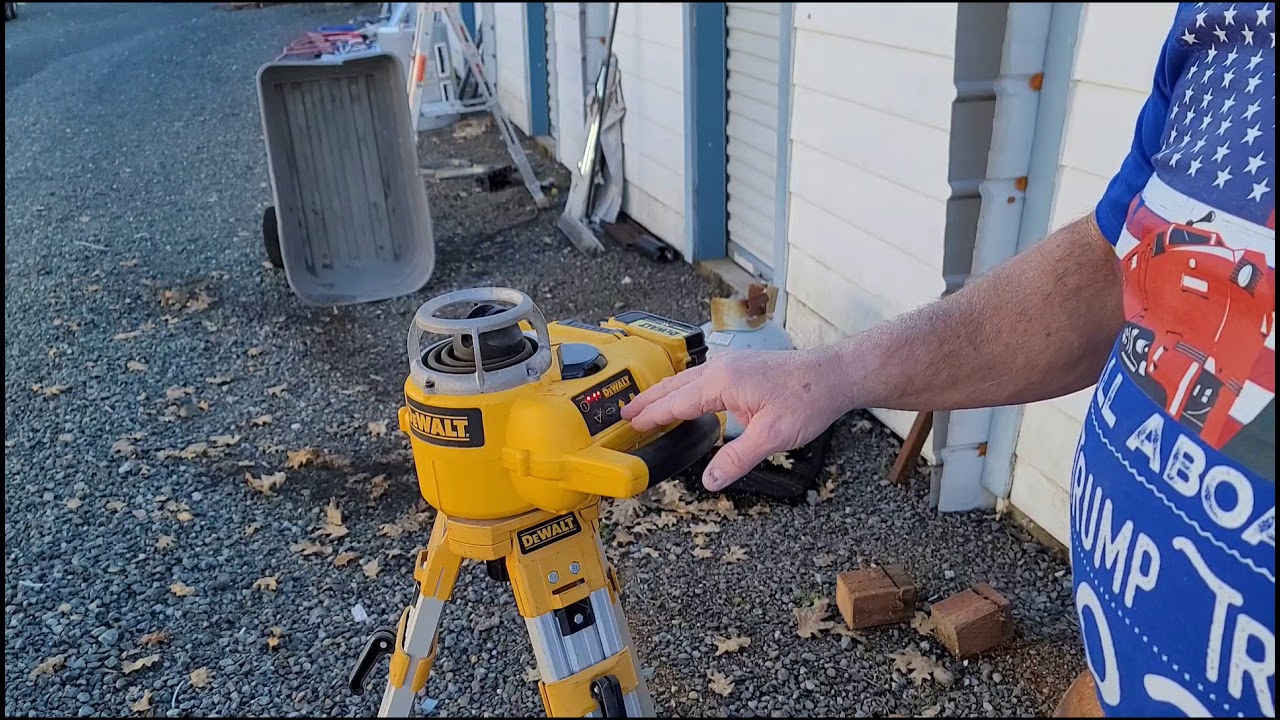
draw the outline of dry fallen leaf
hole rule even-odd
[[[525,682],[534,683],[539,682],[541,679],[540,671],[535,667],[526,669],[523,678]]]
[[[284,472],[280,472],[269,475],[265,474],[258,478],[254,478],[251,473],[247,472],[245,474],[246,481],[250,488],[265,495],[274,495],[274,490],[282,485],[285,480],[286,476]]]
[[[132,444],[128,438],[121,438],[111,445],[110,452],[114,456],[134,457],[138,452],[138,448]]]
[[[709,670],[708,673],[709,684],[708,686],[711,691],[716,693],[721,696],[728,696],[734,689],[735,685],[730,679],[717,671]]]
[[[927,636],[931,634],[935,629],[935,625],[930,615],[921,611],[916,611],[914,617],[911,622],[911,627],[916,630],[919,634]]]
[[[155,647],[165,643],[172,639],[172,635],[167,630],[159,630],[144,635],[137,641],[139,645],[146,647]]]
[[[175,596],[184,597],[194,595],[196,591],[195,588],[185,585],[182,581],[177,581],[170,585],[170,590]]]
[[[817,494],[819,502],[825,502],[834,498],[835,496],[836,485],[834,479],[829,479],[823,483]]]
[[[835,555],[830,553],[826,553],[815,556],[813,559],[814,564],[818,567],[828,567],[837,559]]]
[[[268,395],[279,398],[282,397],[288,386],[287,383],[269,387],[268,387],[266,391]]]
[[[605,511],[606,518],[610,523],[620,526],[627,526],[635,519],[644,514],[644,506],[642,501],[636,497],[616,499],[610,501]]]
[[[37,665],[30,673],[30,679],[45,675],[51,675],[58,670],[65,666],[65,655],[60,654],[47,658]]]
[[[717,533],[721,531],[721,527],[716,523],[709,522],[705,523],[695,524],[688,527],[687,531],[693,534],[704,534]]]
[[[908,676],[915,684],[919,685],[929,680],[935,681],[939,684],[946,686],[953,682],[953,675],[934,659],[923,655],[912,646],[889,654],[887,657],[893,660],[894,669]]]
[[[174,517],[179,522],[184,524],[190,522],[194,520],[194,516],[191,512],[183,510],[176,513]]]
[[[337,503],[336,498],[331,498],[326,508],[326,522],[331,525],[343,525],[343,515],[341,510]]]
[[[232,377],[229,375],[222,374],[206,378],[205,383],[213,385],[224,385],[232,381]]]
[[[201,689],[206,687],[209,682],[209,671],[207,667],[202,667],[192,671],[189,675],[190,682],[193,687]]]
[[[787,452],[772,453],[768,458],[768,462],[774,465],[782,467],[789,470],[793,468],[794,464],[794,460],[790,458]]]
[[[250,425],[255,426],[264,426],[272,423],[273,419],[273,416],[269,414],[265,414],[254,418],[249,421]]]
[[[357,553],[348,551],[347,552],[343,552],[336,556],[334,560],[334,565],[337,567],[344,567],[352,561],[360,557]]]
[[[864,644],[867,642],[866,637],[856,630],[850,629],[840,622],[836,622],[833,627],[828,630],[831,634],[850,638],[855,641]]]
[[[129,372],[139,372],[137,373],[145,372],[148,368],[147,364],[140,361],[131,360],[126,363],[126,367]]]
[[[652,518],[652,521],[655,526],[659,528],[667,528],[679,523],[679,518],[675,515],[669,512],[664,511],[655,518]]]
[[[298,469],[312,462],[319,456],[315,448],[307,447],[294,451],[288,451],[287,456],[286,467],[289,469]]]
[[[250,348],[246,351],[246,355],[250,358],[257,357],[263,353],[263,348],[256,346]]]
[[[370,434],[376,437],[386,435],[387,431],[387,421],[368,422],[367,427]]]
[[[797,622],[797,634],[802,637],[807,638],[815,637],[830,629],[836,624],[826,618],[829,613],[829,599],[824,597],[816,599],[811,606],[794,608],[793,614]]]
[[[376,578],[380,569],[378,561],[374,559],[360,565],[365,576],[369,578]]]
[[[83,501],[77,497],[70,497],[65,502],[65,506],[70,510],[76,510],[83,505]]]
[[[701,548],[706,546],[708,542],[708,536],[700,534],[696,534],[691,538],[694,545]]]
[[[265,576],[254,581],[251,589],[269,591],[276,591],[278,588],[277,576]]]
[[[740,561],[748,558],[748,556],[744,549],[736,545],[730,546],[730,548],[721,559],[722,562],[729,564],[734,564]]]
[[[405,531],[398,524],[392,523],[383,523],[375,535],[392,538],[398,537]]]
[[[386,475],[376,475],[370,481],[370,491],[371,499],[377,499],[387,491],[388,487],[388,483]]]
[[[697,558],[702,559],[710,559],[715,554],[710,550],[704,547],[694,547],[692,550],[692,555]]]
[[[112,339],[116,341],[125,341],[134,339],[138,337],[142,334],[140,330],[133,331],[123,332],[114,335]]]
[[[268,649],[273,650],[281,645],[285,636],[284,630],[278,626],[274,626],[270,628],[270,633],[267,641]]]
[[[164,550],[170,548],[176,543],[176,539],[172,536],[168,535],[160,535],[157,539],[155,546],[157,550]]]
[[[306,556],[321,554],[327,555],[331,552],[331,548],[320,544],[311,540],[306,540],[290,545],[289,549],[294,552],[298,552]]]
[[[154,654],[132,661],[128,660],[121,662],[121,668],[124,674],[130,674],[138,670],[155,664],[160,658],[160,654]]]
[[[318,536],[323,536],[329,539],[339,539],[348,535],[349,531],[345,526],[327,523],[314,532],[313,535]]]
[[[261,526],[263,524],[260,522],[254,522],[245,526],[243,530],[243,535],[246,537],[253,535]]]
[[[656,549],[648,547],[641,547],[640,552],[652,558],[656,559],[660,557],[660,553]]]
[[[626,531],[619,529],[614,531],[613,536],[612,545],[615,547],[624,547],[635,542],[635,537]]]
[[[223,434],[210,436],[210,440],[214,445],[214,447],[229,447],[239,443],[241,439],[241,435]]]
[[[104,508],[109,511],[115,512],[119,512],[126,508],[126,504],[124,501],[114,500],[104,504]]]
[[[47,397],[60,395],[70,389],[70,386],[64,385],[45,386],[41,384],[36,384],[32,386],[32,391]]]
[[[142,697],[129,705],[130,710],[134,712],[144,712],[151,709],[151,705],[150,701],[152,690],[149,688],[145,688]]]
[[[769,506],[761,504],[754,506],[747,511],[748,515],[755,516],[766,514],[770,512]]]
[[[716,655],[736,652],[745,648],[751,644],[751,639],[748,637],[738,637],[728,638],[718,635],[713,638],[713,642],[716,647]]]

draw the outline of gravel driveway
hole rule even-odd
[[[5,715],[370,715],[386,673],[374,677],[375,692],[353,699],[344,688],[348,670],[371,628],[392,622],[412,594],[411,559],[432,517],[418,497],[405,442],[395,430],[405,328],[419,303],[445,290],[495,283],[525,289],[551,317],[600,319],[624,305],[700,322],[715,286],[686,265],[660,266],[612,247],[602,258],[583,259],[554,230],[554,211],[536,213],[522,188],[481,194],[463,179],[430,186],[439,256],[435,277],[414,297],[339,310],[304,308],[263,260],[257,220],[269,197],[253,76],[297,30],[349,19],[352,7],[328,4],[225,13],[209,6],[27,5],[5,29]],[[926,507],[922,478],[908,491],[881,483],[897,443],[882,427],[853,415],[838,426],[833,457],[834,497],[814,505],[715,505],[707,495],[652,492],[625,526],[636,542],[610,547],[627,587],[627,611],[660,712],[669,715],[1046,714],[1081,665],[1066,565],[1001,519],[982,513],[938,517]],[[986,657],[958,663],[910,627],[800,638],[793,609],[833,595],[835,573],[866,563],[904,562],[930,599],[985,579],[1013,601],[1019,632],[1011,643]],[[428,690],[437,716],[539,714],[532,655],[509,592],[473,564],[463,569]],[[424,158],[498,159],[502,152],[493,135],[460,142],[447,130],[422,139]],[[910,647],[948,670],[918,682],[895,668],[889,654]],[[737,651],[718,655],[713,637],[751,639]],[[697,555],[692,522],[717,523]],[[541,159],[539,172],[565,180]]]

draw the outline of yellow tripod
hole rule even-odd
[[[390,655],[390,673],[379,716],[409,716],[435,658],[440,620],[464,558],[485,562],[491,578],[509,581],[529,632],[541,677],[540,692],[549,717],[645,717],[654,713],[621,607],[618,576],[606,559],[599,535],[599,497],[629,497],[689,466],[718,442],[724,420],[715,414],[643,435],[621,420],[619,409],[641,390],[706,358],[700,329],[645,313],[625,313],[598,327],[572,322],[547,324],[528,296],[513,290],[488,288],[448,293],[421,306],[409,334],[410,371],[399,426],[411,438],[421,493],[439,511],[428,547],[416,558],[415,577],[421,587],[415,604],[402,612],[397,628],[373,634],[349,679],[352,692],[363,693],[366,677],[383,655]],[[444,319],[440,312],[458,304],[474,305],[465,319]],[[422,337],[431,334],[452,336],[423,348]]]

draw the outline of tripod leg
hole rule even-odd
[[[388,685],[379,712],[379,717],[408,717],[412,711],[416,695],[425,685],[436,654],[437,633],[443,609],[453,589],[461,564],[461,557],[450,548],[446,539],[448,519],[442,514],[437,516],[428,548],[420,553],[416,561],[415,578],[420,582],[420,592],[415,606],[404,610],[397,629],[395,650],[392,654]]]
[[[521,541],[507,559],[512,587],[529,632],[542,680],[539,686],[548,717],[652,717],[653,707],[621,609],[616,574],[605,559],[596,524],[598,508],[593,506],[520,531]],[[523,538],[529,533],[536,539],[527,548]]]

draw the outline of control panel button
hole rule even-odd
[[[590,434],[594,436],[621,421],[620,409],[638,394],[638,388],[634,378],[629,370],[623,370],[574,397],[572,401],[581,414]]]

